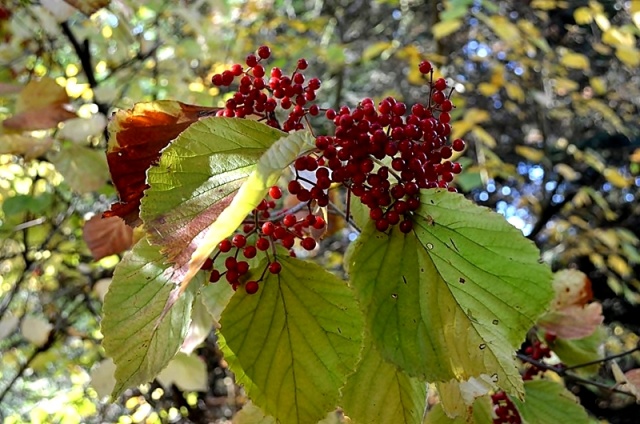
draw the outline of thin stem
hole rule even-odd
[[[547,364],[541,361],[536,360],[522,353],[517,353],[516,356],[524,362],[529,363],[541,369],[555,372],[558,375],[582,384],[589,385],[600,388],[604,390],[625,395],[631,397],[635,397],[632,393],[621,390],[606,384],[584,378],[567,371],[567,369]]]
[[[640,344],[634,348],[630,350],[614,355],[608,356],[604,358],[572,366],[563,368],[566,370],[570,370],[577,369],[606,362],[626,356],[631,354],[637,351],[640,351]]]

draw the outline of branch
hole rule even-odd
[[[536,360],[522,353],[517,353],[516,356],[522,361],[533,365],[538,368],[548,371],[552,371],[560,376],[581,384],[594,386],[610,392],[621,394],[632,397],[636,397],[632,393],[621,390],[603,383],[587,379],[579,376],[568,371],[568,369],[563,367],[555,366],[547,364],[544,362]]]

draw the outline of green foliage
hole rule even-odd
[[[586,411],[580,405],[575,396],[560,384],[556,382],[540,380],[525,381],[526,403],[517,399],[513,399],[514,404],[516,405],[525,423],[536,423],[569,422],[579,424],[586,424],[591,422],[588,417]]]
[[[354,423],[420,423],[424,412],[426,399],[426,384],[422,381],[411,377],[396,366],[384,360],[371,341],[371,337],[365,337],[365,341],[362,356],[355,372],[347,378],[347,382],[342,391],[342,398],[341,403],[346,413]]]
[[[189,324],[194,295],[189,290],[179,299],[169,313],[160,319],[172,285],[166,271],[167,267],[161,254],[145,239],[141,239],[132,251],[127,253],[119,265],[105,299],[104,310],[105,318],[102,323],[103,345],[107,354],[115,361],[117,368],[115,374],[117,382],[112,394],[115,399],[126,389],[131,386],[144,383],[155,377],[169,362],[175,355],[183,341]]]
[[[421,199],[422,205],[415,218],[415,231],[406,235],[394,228],[389,234],[377,232],[371,223],[365,227],[350,261],[351,278],[367,315],[367,325],[377,346],[385,357],[397,364],[407,373],[432,381],[447,381],[453,378],[464,380],[482,373],[492,375],[495,383],[515,394],[522,393],[522,384],[513,359],[513,353],[537,318],[547,307],[552,295],[550,283],[551,274],[546,267],[538,262],[536,248],[498,215],[474,205],[460,196],[446,191],[423,191]]]
[[[259,291],[252,296],[240,290],[233,296],[222,316],[220,333],[222,348],[231,368],[255,404],[284,424],[319,421],[338,403],[341,388],[357,362],[362,342],[362,317],[353,293],[345,283],[316,264],[279,256],[283,268],[279,275],[267,274],[261,282]],[[263,267],[258,267],[251,276],[256,279]]]

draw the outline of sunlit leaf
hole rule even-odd
[[[26,160],[34,159],[48,152],[53,144],[53,139],[48,137],[44,138],[37,138],[27,134],[2,134],[0,137],[0,154],[8,154],[24,156]]]
[[[590,69],[589,59],[584,55],[579,53],[571,52],[566,52],[561,58],[560,63],[569,68],[584,70]]]
[[[63,127],[58,131],[57,136],[58,139],[64,139],[72,141],[76,143],[86,143],[88,138],[88,137],[100,134],[103,131],[107,124],[107,120],[105,116],[99,113],[91,116],[91,118],[82,118],[72,119],[65,122]]]
[[[587,25],[593,21],[593,15],[591,9],[588,7],[579,7],[574,10],[573,15],[577,25]]]
[[[491,400],[490,400],[488,396],[479,398],[474,402],[473,407],[468,410],[467,414],[454,417],[454,418],[448,417],[441,404],[437,404],[427,412],[424,422],[424,424],[493,424]]]
[[[355,373],[349,376],[346,384],[342,391],[342,398],[341,405],[353,423],[373,423],[382,424],[421,423],[426,401],[426,383],[408,376],[396,366],[385,361],[369,339],[365,338],[365,345],[362,356]]]
[[[157,248],[144,239],[135,245],[133,250],[127,253],[116,269],[111,285],[105,299],[103,310],[102,332],[104,336],[103,346],[108,356],[113,359],[117,367],[115,375],[117,383],[113,391],[113,398],[117,397],[127,388],[150,381],[165,367],[178,351],[188,330],[194,293],[188,291],[178,299],[172,309],[161,318],[166,302],[173,287],[166,272],[167,266]]]
[[[180,352],[189,355],[205,341],[214,327],[214,318],[203,302],[203,299],[201,293],[195,298],[192,310],[192,317],[187,334],[180,348]],[[232,290],[229,284],[220,284],[220,286],[227,286],[231,292]]]
[[[276,420],[272,417],[268,415],[258,407],[252,402],[247,402],[243,407],[238,413],[234,415],[232,423],[235,424],[277,424]]]
[[[462,20],[458,19],[453,20],[441,21],[432,26],[431,30],[435,39],[438,40],[443,38],[457,31],[462,25]]]
[[[616,187],[620,188],[624,188],[629,187],[633,180],[624,176],[616,169],[611,167],[606,167],[603,172],[603,176],[612,184]]]
[[[365,309],[368,328],[383,356],[397,364],[408,373],[430,381],[464,380],[487,373],[498,386],[513,393],[521,393],[522,383],[513,359],[514,352],[539,315],[545,310],[552,297],[550,270],[538,261],[538,250],[500,215],[473,204],[459,195],[439,190],[424,190],[421,194],[421,206],[415,218],[415,231],[405,235],[395,228],[388,234],[378,232],[372,224],[367,225],[357,241],[358,245],[351,259],[352,282]]]
[[[81,193],[85,193],[98,190],[104,186],[109,179],[109,171],[105,160],[104,153],[100,150],[73,144],[65,144],[60,151],[50,155],[51,162],[56,166],[56,170],[64,177],[66,183],[75,191]]]
[[[622,62],[626,65],[633,68],[638,66],[640,63],[640,51],[633,46],[618,46],[615,53],[616,57]]]
[[[180,390],[187,391],[199,391],[206,392],[208,389],[208,377],[206,364],[201,358],[193,354],[189,355],[181,352],[179,352],[169,363],[165,369],[158,374],[157,378],[160,383],[165,389],[169,389],[174,383]]]
[[[282,172],[300,153],[314,148],[313,137],[308,131],[300,131],[287,135],[264,124],[243,119],[211,118],[200,122],[189,128],[168,148],[163,152],[159,165],[149,170],[148,179],[151,186],[143,198],[141,216],[145,223],[145,228],[154,242],[162,246],[162,252],[172,265],[172,279],[178,286],[167,304],[167,309],[185,288],[220,241],[233,233],[247,216],[265,196],[269,187],[276,184]]]
[[[556,382],[541,380],[525,381],[525,402],[518,399],[512,398],[524,422],[529,423],[560,423],[587,424],[591,423],[586,411],[580,404],[577,398],[560,384]]]
[[[107,159],[112,180],[118,192],[120,201],[111,206],[111,210],[106,212],[104,216],[121,216],[129,225],[138,223],[139,204],[144,190],[148,188],[146,181],[146,170],[160,158],[160,151],[189,126],[202,117],[211,115],[218,109],[189,105],[174,101],[159,101],[155,102],[136,104],[133,109],[116,111],[109,124],[109,143],[107,149]]]
[[[475,126],[472,130],[473,135],[481,142],[488,147],[493,148],[497,145],[495,138],[488,132],[483,128],[479,126]]]
[[[30,81],[23,89],[18,97],[15,108],[15,114],[11,117],[5,120],[2,124],[7,128],[22,130],[36,130],[53,128],[60,122],[76,117],[75,113],[71,111],[68,104],[69,99],[64,88],[60,86],[51,78],[45,77],[41,79]]]
[[[495,384],[491,381],[491,377],[487,375],[483,375],[478,378],[473,377],[466,381],[461,381],[453,380],[446,382],[435,383],[441,405],[447,415],[451,417],[465,416],[470,408],[475,402],[477,398],[487,395],[490,391],[495,390]]]
[[[342,281],[316,264],[281,256],[277,259],[282,265],[282,271],[277,275],[266,273],[256,294],[248,295],[242,287],[234,294],[221,319],[220,339],[225,358],[254,403],[284,424],[318,421],[338,404],[340,389],[356,365],[361,347],[363,327],[361,313],[351,289]],[[249,278],[259,278],[266,263],[252,270]]]

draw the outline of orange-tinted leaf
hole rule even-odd
[[[100,9],[106,6],[110,3],[110,0],[64,0],[65,2],[79,10],[88,17]]]
[[[69,99],[64,88],[58,85],[53,79],[46,77],[38,81],[32,81],[27,84],[21,92],[16,103],[16,113],[11,117],[2,123],[7,128],[29,131],[53,128],[60,122],[76,117],[76,114],[70,110],[68,103]]]
[[[203,117],[211,116],[217,108],[190,105],[174,101],[159,101],[134,105],[134,109],[117,111],[109,125],[110,136],[107,151],[107,159],[113,182],[119,194],[120,202],[113,204],[110,211],[105,212],[104,217],[115,216],[121,217],[130,225],[139,225],[139,206],[144,190],[148,188],[146,181],[146,170],[159,159],[161,149],[165,147],[192,123]]]
[[[121,218],[117,217],[102,218],[99,216],[95,216],[87,221],[84,226],[83,237],[95,260],[114,254],[120,253],[128,249],[132,246],[132,239],[133,229],[125,224]]]
[[[563,270],[555,273],[553,283],[553,287],[556,294],[552,305],[552,309],[558,310],[568,306],[576,305],[583,306],[593,298],[593,294],[591,286],[591,282],[585,274],[577,270]]]

